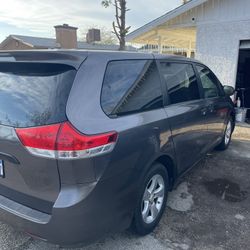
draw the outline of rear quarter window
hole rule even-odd
[[[0,124],[15,127],[27,127],[45,125],[61,122],[66,120],[65,110],[68,97],[76,72],[72,67],[64,65],[50,64],[39,64],[17,63],[0,63]]]
[[[101,98],[101,105],[105,113],[109,116],[119,116],[162,108],[163,106],[163,99],[161,86],[159,73],[156,64],[154,60],[125,60],[121,61],[113,61],[108,64],[103,84]]]

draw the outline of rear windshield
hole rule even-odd
[[[0,63],[0,124],[15,127],[27,127],[45,125],[61,122],[66,120],[66,105],[69,94],[76,72],[72,67],[64,65],[54,64],[38,64],[16,63]]]

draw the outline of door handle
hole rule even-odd
[[[207,108],[202,108],[201,110],[201,114],[204,116],[206,116],[207,112]]]
[[[212,104],[208,105],[208,108],[209,112],[213,113],[214,111],[214,106],[215,105]]]

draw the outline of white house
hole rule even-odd
[[[237,88],[244,88],[245,106],[250,108],[250,0],[192,0],[173,10],[132,32],[127,37],[127,41],[137,45],[141,45],[144,50],[162,53],[185,52],[186,56],[193,56],[207,65],[217,74],[223,84],[231,85]],[[243,100],[241,91],[238,94]]]

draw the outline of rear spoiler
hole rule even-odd
[[[6,62],[27,63],[46,63],[61,64],[65,64],[71,66],[77,70],[80,66],[86,59],[88,55],[88,52],[84,51],[59,51],[61,50],[50,51],[46,50],[34,51],[30,50],[32,51],[16,51],[0,52],[0,63]]]

